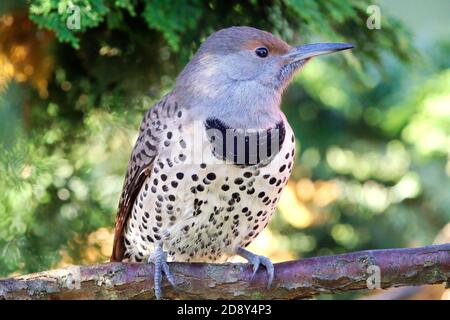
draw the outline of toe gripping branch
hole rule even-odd
[[[271,286],[273,281],[274,275],[274,268],[273,264],[270,260],[270,259],[264,256],[257,255],[243,248],[239,247],[236,253],[240,256],[246,259],[249,263],[253,265],[253,272],[251,280],[252,279],[253,279],[261,264],[262,265],[266,268],[266,270],[268,275],[268,279],[267,288],[269,289]]]
[[[161,286],[163,273],[165,274],[167,279],[172,286],[176,289],[175,279],[172,274],[170,270],[169,266],[167,262],[167,254],[162,248],[162,246],[157,246],[155,251],[153,255],[149,258],[148,262],[153,262],[155,266],[154,277],[154,286],[155,296],[157,300],[161,300]],[[263,256],[257,255],[245,249],[240,247],[236,253],[240,256],[246,259],[253,267],[253,273],[251,279],[252,281],[256,274],[262,264],[266,269],[268,277],[267,288],[270,288],[272,284],[274,276],[274,267],[272,262],[268,258]]]
[[[153,262],[155,266],[154,277],[154,286],[155,296],[157,300],[161,300],[161,289],[162,273],[164,272],[169,283],[176,289],[175,280],[170,270],[169,266],[167,262],[167,253],[163,250],[161,246],[157,246],[155,251],[153,255],[149,258],[149,262]]]

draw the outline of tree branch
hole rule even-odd
[[[338,255],[304,259],[276,264],[274,284],[270,290],[266,289],[266,274],[264,269],[260,270],[253,281],[249,281],[252,273],[251,266],[244,264],[203,264],[171,263],[171,269],[177,281],[178,292],[171,288],[167,281],[163,281],[163,297],[175,299],[279,299],[306,298],[323,293],[333,293],[367,289],[367,279],[379,269],[382,288],[441,283],[448,281],[450,277],[450,244],[407,249],[372,250]],[[0,280],[0,299],[153,299],[153,264],[123,263],[107,263],[87,266],[77,266]]]

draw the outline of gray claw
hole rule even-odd
[[[259,258],[258,257],[260,256],[255,256],[255,259],[251,260],[253,261],[249,261],[253,266],[253,273],[251,279],[252,281],[256,274],[256,273],[258,270],[261,262]]]
[[[171,272],[168,264],[166,263],[168,262],[163,262],[162,267],[167,279],[172,286],[173,287],[176,289],[175,279],[174,278],[172,272]]]
[[[268,276],[268,281],[267,288],[269,289],[271,286],[273,281],[274,275],[274,267],[272,262],[266,257],[254,254],[242,248],[238,248],[237,254],[248,260],[253,266],[253,273],[251,279],[252,281],[257,271],[258,271],[261,264],[265,266]]]
[[[274,275],[274,267],[272,262],[268,258],[263,256],[259,256],[260,260],[260,263],[266,267],[266,270],[269,278],[268,281],[267,288],[269,289],[271,286],[273,281]]]
[[[163,271],[171,285],[176,289],[176,286],[174,278],[170,270],[169,266],[167,262],[167,253],[163,251],[162,246],[157,246],[155,251],[153,255],[149,258],[149,262],[153,262],[155,264],[154,279],[154,286],[155,296],[157,300],[161,300],[161,289],[162,275]]]

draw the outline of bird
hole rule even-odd
[[[274,278],[274,267],[269,258],[249,252],[246,248],[268,224],[291,174],[295,155],[295,135],[280,107],[282,95],[295,73],[313,57],[354,48],[350,43],[320,43],[292,46],[269,32],[246,26],[233,26],[215,32],[206,39],[176,79],[174,87],[145,113],[127,168],[116,219],[111,261],[154,262],[154,289],[156,299],[162,299],[161,284],[163,275],[176,288],[176,283],[168,262],[224,262],[235,255],[245,258],[253,267],[253,276],[263,265],[267,273],[269,288]]]

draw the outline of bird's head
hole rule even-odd
[[[193,99],[199,100],[203,99],[207,105],[219,105],[218,108],[229,108],[222,105],[222,100],[233,106],[237,110],[230,110],[230,112],[238,111],[250,103],[258,106],[258,101],[279,106],[281,94],[290,82],[294,73],[312,57],[353,48],[351,44],[337,43],[322,43],[292,46],[268,32],[249,27],[230,27],[216,32],[207,38],[189,63],[177,79],[176,87],[182,90],[185,95],[191,94]]]

